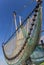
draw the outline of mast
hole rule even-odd
[[[22,31],[22,28],[20,28],[19,33],[19,38],[20,40],[24,38]],[[19,16],[19,22],[21,26],[22,23],[21,16]]]
[[[22,24],[21,17],[20,15],[19,18],[20,26]]]
[[[16,16],[16,12],[15,11],[13,12],[14,18],[14,22],[16,30],[18,29],[16,28],[18,28],[17,25]],[[19,35],[18,30],[16,33],[16,41],[18,38],[18,33]]]
[[[16,30],[17,30],[17,26],[16,19],[16,12],[14,10],[13,14],[14,18],[14,22]]]

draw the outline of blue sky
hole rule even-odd
[[[0,0],[0,65],[7,65],[5,61],[2,49],[2,43],[6,41],[12,34],[15,30],[15,28],[13,22],[13,13],[12,15],[13,11],[16,11],[17,15],[17,19],[18,17],[19,15],[22,16],[22,20],[24,20],[26,17],[31,11],[34,7],[35,7],[36,3],[35,1],[34,3],[30,5],[31,1],[29,0]],[[42,5],[43,9],[42,13],[43,11],[42,16],[42,29],[44,29],[44,0],[43,0],[43,4]],[[17,24],[19,21],[17,20]],[[41,34],[44,35],[44,33]]]

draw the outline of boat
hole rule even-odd
[[[31,12],[32,18],[28,16],[26,19],[26,21],[25,19],[22,24],[21,16],[19,17],[20,21],[18,22],[20,22],[20,26],[18,28],[17,25],[16,18],[16,14],[17,13],[13,12],[14,16],[14,19],[16,30],[12,36],[6,41],[6,43],[3,42],[3,43],[2,47],[5,58],[6,61],[8,65],[26,65],[26,61],[30,56],[31,55],[38,44],[40,37],[41,28],[42,18],[42,6],[41,5],[42,1],[38,1],[37,4],[32,12]],[[25,21],[27,23],[23,24]],[[33,12],[35,14],[32,15]],[[16,32],[16,36],[15,34]]]

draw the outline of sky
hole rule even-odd
[[[2,47],[2,43],[7,41],[11,35],[12,35],[15,30],[15,27],[13,21],[13,11],[16,11],[17,17],[17,26],[19,21],[18,17],[21,16],[22,18],[22,20],[24,20],[28,14],[32,11],[36,4],[36,2],[35,2],[32,4],[30,0],[0,0],[0,65],[7,65],[3,54]],[[42,9],[42,31],[44,28],[44,0],[43,0]],[[44,35],[44,32],[42,32],[41,35]]]

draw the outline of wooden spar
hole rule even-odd
[[[20,40],[24,38],[22,31],[22,28],[20,28],[19,31],[20,31],[18,35],[18,40]],[[21,16],[19,16],[19,22],[21,26],[22,23]]]
[[[14,21],[16,29],[17,31],[17,27],[16,18],[16,14],[14,13],[13,12],[14,16]]]
[[[17,26],[16,15],[15,11],[14,13],[13,11],[14,15],[14,20],[16,31],[18,27]],[[17,30],[16,35],[16,42],[19,38],[19,34]]]
[[[20,26],[22,24],[21,17],[20,15],[19,18]]]

